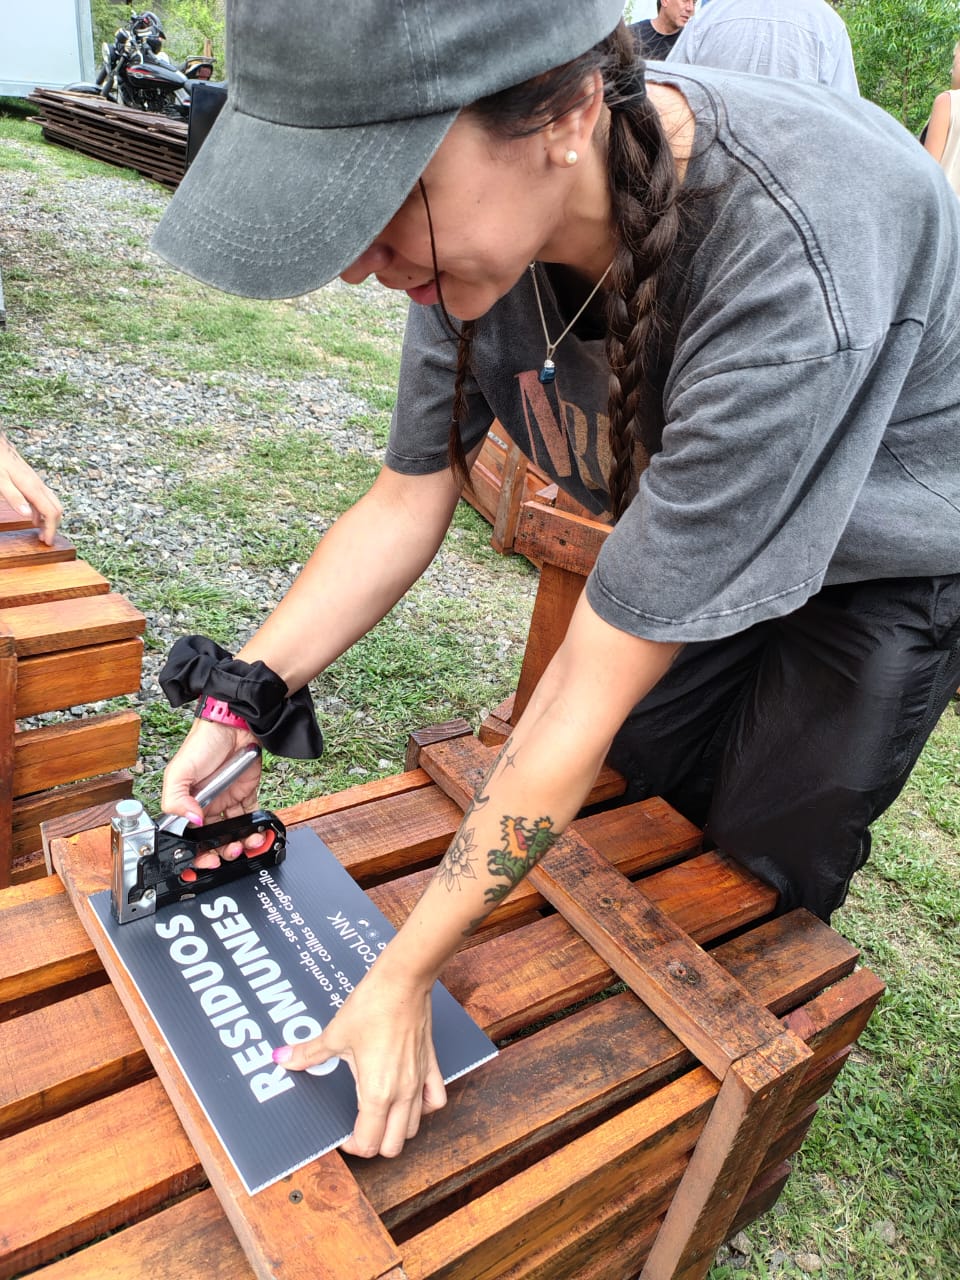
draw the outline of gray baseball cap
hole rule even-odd
[[[227,292],[262,298],[288,297],[311,291],[335,277],[377,237],[409,194],[463,106],[567,62],[609,35],[622,17],[623,0],[273,0],[228,0],[227,40],[229,91],[225,107],[174,195],[154,235],[153,248],[172,265]]]

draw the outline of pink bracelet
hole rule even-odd
[[[197,711],[197,717],[218,723],[228,727],[238,728],[250,731],[250,727],[246,719],[232,712],[226,701],[207,696],[202,702]]]

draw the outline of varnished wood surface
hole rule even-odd
[[[629,990],[596,1001],[614,977],[608,962],[530,887],[519,909],[504,904],[487,935],[470,940],[445,973],[446,985],[490,1033],[506,1040],[499,1059],[450,1085],[450,1101],[397,1161],[347,1161],[334,1153],[257,1204],[216,1172],[216,1153],[187,1136],[166,1091],[177,1094],[161,1045],[150,1049],[166,1086],[162,1089],[113,986],[77,987],[103,978],[93,947],[72,912],[57,876],[0,893],[0,1058],[0,1205],[10,1196],[19,1218],[16,1234],[0,1250],[0,1279],[33,1265],[43,1280],[81,1280],[149,1274],[157,1280],[196,1280],[211,1275],[337,1276],[337,1280],[439,1280],[440,1276],[635,1280],[713,1107],[720,1084]],[[813,1056],[740,1211],[742,1221],[772,1202],[820,1097],[857,1037],[881,988],[874,977],[856,968],[857,950],[804,912],[770,921],[771,893],[714,853],[700,853],[697,833],[658,801],[581,819],[580,834],[642,884],[651,901],[704,944],[727,937],[710,951],[714,961],[811,1047]],[[422,769],[298,809],[324,836],[392,919],[401,922],[457,825],[459,809]],[[101,885],[107,870],[106,832],[86,831],[56,841],[56,854],[74,867],[76,892]],[[37,1207],[29,1190],[42,1177],[46,1203]],[[225,1210],[205,1186],[211,1170]],[[399,806],[405,814],[391,841],[391,820]],[[406,845],[414,871],[404,870]]]

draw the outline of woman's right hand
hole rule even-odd
[[[249,731],[226,726],[210,721],[197,719],[164,773],[161,803],[164,813],[182,815],[197,825],[247,813],[256,809],[261,767],[259,757],[228,787],[212,800],[204,812],[194,798],[200,787],[242,749],[256,740]],[[229,861],[245,852],[244,844],[237,840],[219,851]],[[201,855],[194,865],[200,869],[219,866],[220,858],[215,852]],[[260,837],[251,837],[246,846],[250,853],[256,853]]]

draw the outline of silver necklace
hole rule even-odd
[[[577,322],[600,289],[612,269],[612,260],[580,308],[555,341],[551,342],[547,327],[536,275],[536,263],[531,263],[529,267],[546,345],[546,353],[538,378],[541,384],[551,383],[555,380],[556,370],[553,356],[560,344]]]

